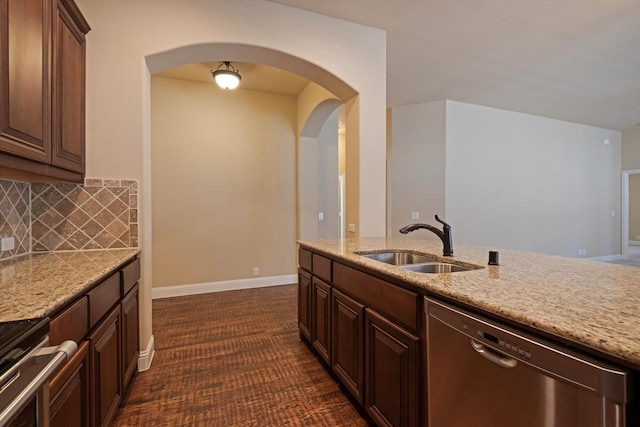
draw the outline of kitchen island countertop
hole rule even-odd
[[[599,352],[636,369],[640,369],[640,270],[635,267],[506,249],[456,245],[453,258],[442,257],[442,245],[440,241],[393,238],[363,238],[365,239],[305,240],[299,242],[300,246],[400,280],[427,294],[444,297],[504,318],[525,326]],[[468,271],[442,274],[426,274],[414,272],[363,257],[354,252],[375,251],[383,252],[389,250],[408,250],[437,256],[444,261],[472,264],[482,268]],[[489,249],[499,251],[500,266],[487,266]]]
[[[64,306],[68,302],[140,252],[137,248],[123,249],[34,253],[20,256],[0,262],[0,322],[42,317],[50,315]]]

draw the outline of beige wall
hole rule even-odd
[[[212,282],[252,277],[252,267],[259,267],[261,276],[295,275],[295,148],[296,98],[246,90],[224,91],[211,84],[190,82],[153,76],[151,88],[153,237],[153,267],[154,287]]]
[[[587,249],[587,258],[621,253],[620,193],[621,136],[619,132],[481,106],[447,101],[443,102],[394,108],[392,114],[391,204],[393,233],[399,225],[415,221],[409,219],[410,211],[420,209],[432,210],[442,214],[453,227],[454,244],[460,243],[519,249],[575,257],[579,257],[579,249]],[[421,215],[420,222],[434,223],[433,219]],[[434,238],[428,232],[418,231],[422,238]]]
[[[353,101],[352,122],[352,158],[365,165],[351,169],[361,175],[353,180],[352,200],[359,200],[351,211],[364,235],[384,235],[385,193],[378,190],[384,187],[385,178],[384,169],[386,92],[380,89],[386,86],[386,39],[383,31],[322,16],[262,0],[228,1],[76,0],[92,28],[87,37],[87,97],[86,104],[87,176],[138,180],[140,184],[141,209],[140,214],[142,256],[141,299],[141,344],[144,349],[151,338],[151,291],[153,258],[151,243],[151,190],[150,79],[147,59],[159,53],[170,52],[167,67],[200,61],[231,60],[263,63],[292,71],[303,62],[315,71],[324,70],[311,79],[331,83],[337,78],[359,96],[361,103]],[[235,51],[245,51],[244,57],[233,57]],[[360,218],[360,203],[367,214]],[[184,52],[181,47],[194,47]]]

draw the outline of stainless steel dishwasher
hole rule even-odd
[[[635,427],[639,425],[631,371],[605,363],[494,321],[430,298],[425,298],[427,337],[427,395],[429,427],[605,427],[620,426]]]

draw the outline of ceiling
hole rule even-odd
[[[276,2],[352,22],[385,30],[387,34],[387,105],[391,107],[446,99],[527,113],[617,130],[624,130],[640,124],[640,0],[327,0],[271,0]]]
[[[297,96],[309,82],[309,80],[299,75],[280,69],[265,65],[241,62],[233,62],[232,64],[238,71],[241,75],[242,79],[240,88],[245,89],[293,96]],[[201,63],[193,63],[173,68],[153,74],[160,76],[177,79],[193,81],[214,84],[213,78],[211,74],[211,70],[216,70],[220,63],[218,62],[205,62]]]

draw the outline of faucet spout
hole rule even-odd
[[[438,236],[443,243],[443,256],[453,256],[453,251],[452,234],[450,225],[443,221],[435,214],[435,219],[443,225],[443,230],[440,230],[430,225],[421,223],[411,224],[400,229],[399,232],[405,234],[414,231],[418,229],[426,229],[432,232]]]

